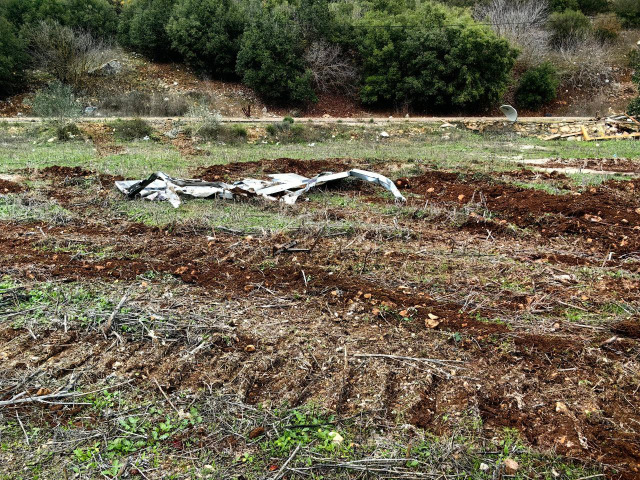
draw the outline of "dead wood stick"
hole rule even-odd
[[[103,333],[106,338],[106,334],[110,331],[113,321],[118,312],[119,312],[126,302],[131,291],[130,287],[124,294],[116,307],[112,312],[109,317],[103,328]]]
[[[31,445],[30,444],[29,438],[21,420],[19,415],[17,411],[16,412],[16,417],[19,424],[23,432],[25,439],[27,445]]]
[[[19,394],[8,400],[0,401],[0,407],[5,406],[32,402],[51,403],[46,401],[53,399],[75,397],[84,396],[103,391],[106,389],[111,389],[123,385],[131,383],[132,380],[128,380],[111,386],[106,386],[99,389],[87,392],[74,392],[62,391],[39,396],[31,396],[22,398],[25,392]]]
[[[294,451],[286,461],[281,467],[277,473],[273,478],[273,480],[279,480],[282,476],[283,475],[285,470],[288,465],[297,454],[300,448],[300,444],[298,444]]]

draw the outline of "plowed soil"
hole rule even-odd
[[[143,389],[156,389],[156,380],[169,392],[213,388],[239,394],[246,403],[300,405],[311,400],[346,416],[365,410],[382,412],[391,419],[401,412],[413,425],[438,434],[450,433],[446,418],[474,409],[483,420],[483,434],[489,439],[507,427],[517,429],[531,447],[605,465],[609,478],[629,480],[640,477],[640,399],[635,365],[640,354],[637,317],[592,326],[551,315],[568,304],[574,313],[605,306],[636,303],[640,281],[626,273],[583,279],[585,265],[600,265],[605,253],[618,262],[640,250],[640,204],[636,182],[609,183],[580,192],[570,188],[560,196],[495,180],[438,171],[396,180],[409,196],[408,211],[423,209],[425,204],[469,210],[469,220],[461,226],[416,215],[391,217],[376,207],[389,199],[371,193],[372,210],[342,209],[338,213],[371,229],[362,234],[324,236],[321,229],[252,236],[219,233],[209,236],[178,228],[149,227],[131,221],[105,207],[118,193],[90,192],[60,179],[98,176],[82,168],[51,167],[41,172],[41,177],[59,185],[75,218],[61,227],[39,222],[0,222],[0,271],[28,282],[112,282],[113,286],[151,284],[160,291],[162,309],[187,318],[204,301],[220,309],[203,318],[203,327],[211,336],[205,348],[196,349],[187,336],[168,330],[162,339],[123,335],[122,342],[89,327],[38,331],[39,340],[26,328],[0,322],[0,352],[5,376],[19,378],[36,368],[60,379],[88,364],[92,380],[116,375]],[[287,171],[309,176],[325,171],[339,171],[365,164],[353,159],[298,160],[282,159],[207,167],[195,176],[209,180],[236,180],[245,176]],[[502,221],[517,226],[522,232],[497,238],[486,235],[486,228],[498,232]],[[389,224],[414,234],[387,238],[370,230]],[[180,286],[176,297],[156,279],[165,276]],[[274,253],[294,237],[300,250]],[[314,208],[300,205],[288,214],[310,214]],[[220,322],[230,316],[236,320],[221,326]],[[516,263],[520,269],[507,278]],[[213,318],[217,326],[205,326]]]
[[[14,193],[18,193],[23,191],[23,187],[19,184],[11,181],[0,179],[0,194]]]

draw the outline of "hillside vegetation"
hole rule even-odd
[[[555,99],[559,90],[594,91],[609,87],[636,66],[638,54],[628,30],[640,26],[640,0],[496,0],[443,2],[407,0],[307,0],[258,2],[247,0],[0,0],[0,98],[58,82],[70,86],[75,96],[100,95],[91,76],[110,60],[124,56],[123,50],[139,53],[154,61],[184,63],[202,77],[244,84],[270,105],[307,109],[324,94],[355,98],[363,107],[403,112],[450,113],[479,113],[508,99],[524,110],[537,110]]]

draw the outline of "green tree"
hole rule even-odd
[[[27,61],[27,57],[23,41],[18,36],[15,27],[5,18],[0,16],[0,99],[14,92],[21,86],[23,79],[23,71]]]
[[[266,99],[278,102],[293,102],[300,103],[317,100],[312,84],[312,72],[305,67],[303,58],[304,48],[301,28],[293,19],[289,8],[283,6],[272,9],[266,8],[260,11],[253,23],[249,26],[242,37],[240,50],[238,54],[237,71],[245,83]]]
[[[239,40],[244,28],[243,16],[236,1],[231,0],[178,0],[174,8],[167,26],[167,32],[174,49],[184,57],[185,61],[199,70],[210,73],[218,77],[227,78],[234,76],[236,60],[240,44]]]
[[[559,78],[555,68],[550,62],[545,63],[530,69],[522,75],[515,95],[517,106],[528,109],[537,109],[556,98],[559,82]]]
[[[550,15],[548,22],[548,26],[551,33],[550,42],[554,47],[571,46],[585,39],[591,30],[591,22],[583,13],[573,10],[566,10],[563,12],[557,12]]]
[[[121,15],[118,30],[118,38],[120,43],[152,58],[163,60],[169,58],[172,52],[170,47],[171,41],[166,30],[169,19],[176,0],[137,0],[126,5]]]
[[[115,34],[117,29],[117,15],[115,6],[108,0],[0,0],[6,13],[6,17],[18,28],[33,28],[42,21],[57,21],[62,25],[91,32],[93,35],[105,37]]]
[[[613,9],[618,16],[619,16],[626,27],[640,27],[640,0],[614,0],[613,5]]]
[[[370,11],[356,25],[359,33],[358,40],[363,72],[361,95],[363,103],[371,105],[391,105],[442,110],[447,108],[478,109],[497,101],[507,85],[517,54],[507,41],[496,36],[488,27],[479,25],[465,12],[448,8],[432,2],[426,2],[414,10],[406,10],[399,14],[390,14],[384,11]]]

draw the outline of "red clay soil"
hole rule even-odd
[[[626,191],[610,188],[609,184],[589,188],[586,192],[561,195],[553,195],[540,190],[522,188],[501,183],[490,183],[462,177],[455,173],[434,171],[420,176],[400,179],[400,184],[412,193],[420,196],[415,205],[424,204],[425,198],[434,203],[443,202],[454,203],[458,205],[476,204],[480,208],[485,208],[501,220],[505,220],[522,228],[535,227],[545,236],[578,235],[589,243],[596,244],[618,254],[640,251],[640,206],[635,182],[621,182]]]
[[[556,159],[548,162],[543,165],[546,168],[564,168],[568,167],[616,172],[640,173],[640,162],[624,158],[603,158],[601,159]]]
[[[221,165],[215,165],[199,169],[195,173],[195,177],[210,181],[223,181],[240,180],[243,176],[256,175],[261,175],[275,173],[294,173],[308,177],[312,177],[320,173],[329,171],[334,172],[343,171],[357,166],[359,162],[355,159],[341,158],[334,158],[314,160],[301,160],[289,158],[279,158],[274,160],[265,159],[253,162],[237,162]]]
[[[17,183],[11,181],[0,179],[0,195],[4,194],[13,193],[19,193],[23,191],[24,187]]]

